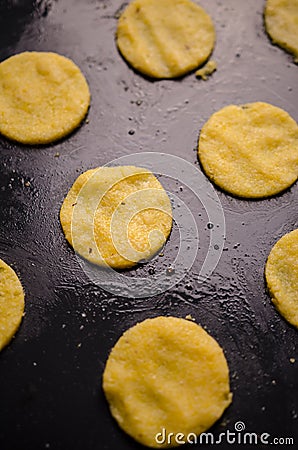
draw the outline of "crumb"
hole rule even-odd
[[[208,78],[213,72],[217,70],[217,65],[215,61],[214,60],[210,60],[201,68],[195,72],[195,76],[199,78],[202,78],[204,81],[208,79]]]
[[[192,317],[191,314],[189,314],[185,316],[185,318],[186,320],[195,321],[195,318]]]

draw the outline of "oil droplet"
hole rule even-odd
[[[173,276],[171,275],[175,274],[175,269],[171,267],[168,267],[166,270],[166,275],[169,276]]]
[[[207,227],[208,229],[212,229],[214,226],[214,224],[210,222],[208,224],[207,222]]]

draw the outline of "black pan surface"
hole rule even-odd
[[[63,0],[53,1],[13,0],[0,2],[0,60],[25,50],[55,51],[71,58],[80,66],[90,85],[92,100],[87,122],[63,142],[39,148],[24,147],[0,137],[0,256],[16,270],[26,291],[26,314],[22,325],[14,340],[0,355],[0,450],[50,450],[137,449],[142,448],[120,430],[110,415],[101,388],[101,377],[109,351],[123,332],[138,321],[160,315],[186,316],[190,314],[215,337],[224,349],[230,368],[233,403],[211,430],[215,436],[227,431],[233,432],[236,422],[244,422],[246,432],[269,433],[269,443],[275,438],[298,438],[298,410],[297,399],[298,375],[297,331],[278,315],[266,291],[263,272],[266,259],[271,248],[282,235],[298,227],[298,183],[278,197],[260,201],[250,201],[234,198],[216,189],[225,214],[226,235],[220,261],[208,280],[201,284],[198,278],[211,233],[205,209],[186,187],[181,190],[180,182],[160,177],[165,186],[188,205],[196,219],[200,239],[198,256],[183,280],[164,293],[135,299],[107,292],[86,275],[64,237],[59,224],[59,209],[70,186],[82,171],[108,163],[116,158],[140,152],[153,152],[179,156],[201,172],[195,152],[200,129],[211,114],[227,104],[266,101],[286,110],[298,120],[297,68],[288,54],[271,43],[263,28],[263,0],[201,0],[200,4],[211,14],[217,30],[217,42],[213,55],[219,70],[207,81],[198,80],[191,74],[179,80],[153,82],[134,72],[119,55],[115,46],[114,37],[121,0]],[[150,276],[171,266],[179,245],[179,237],[175,226],[162,256],[124,274],[129,277]],[[221,443],[220,448],[245,447],[241,444]],[[257,448],[267,448],[259,442]]]

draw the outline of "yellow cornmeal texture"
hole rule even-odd
[[[211,53],[215,42],[215,30],[211,19],[204,9],[189,0],[135,0],[129,4],[120,17],[116,34],[118,48],[126,60],[137,70],[150,77],[157,78],[172,78],[181,76],[194,69],[205,62]]]
[[[199,434],[212,426],[232,401],[229,384],[229,370],[223,351],[215,340],[197,324],[188,320],[172,317],[159,317],[143,321],[125,332],[111,351],[103,375],[103,388],[112,414],[122,429],[139,442],[150,447],[168,447],[169,445],[159,445],[154,437],[165,428],[167,433],[182,433],[186,436],[191,433]],[[173,438],[170,446],[178,446]]]
[[[265,26],[267,31],[273,42],[294,55],[295,62],[298,63],[298,0],[267,0],[265,8]]]
[[[283,236],[275,245],[270,252],[265,269],[265,274],[268,287],[273,302],[280,313],[287,321],[296,327],[298,327],[298,246],[298,229],[297,229]]]
[[[24,293],[20,282],[15,272],[4,261],[0,260],[0,351],[9,343],[19,327],[21,323],[24,310]]]
[[[256,198],[268,197],[283,191],[294,183],[298,176],[298,127],[296,121],[283,110],[267,103],[258,102],[239,106],[230,105],[213,114],[203,127],[200,136],[198,148],[198,156],[206,175],[218,186],[228,192],[239,197]]]
[[[103,167],[90,170],[80,175],[72,187],[63,203],[60,214],[61,224],[67,240],[79,254],[91,262],[99,265],[122,269],[131,267],[140,261],[150,259],[164,244],[171,231],[172,223],[172,213],[170,201],[162,186],[153,174],[145,169],[132,166],[123,166],[121,167]]]
[[[78,127],[87,112],[90,102],[90,95],[87,83],[79,68],[70,60],[58,54],[43,52],[25,52],[8,58],[0,64],[0,132],[8,138],[24,144],[46,144],[64,137]]]
[[[195,72],[196,77],[201,78],[205,81],[207,80],[209,76],[213,74],[213,72],[217,70],[217,65],[215,61],[213,60],[211,60],[207,62],[207,64],[200,69]]]

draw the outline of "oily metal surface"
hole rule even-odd
[[[178,182],[171,185],[161,177],[161,181],[188,205],[196,219],[200,237],[200,246],[197,258],[186,277],[166,293],[147,298],[131,299],[108,293],[86,276],[64,237],[59,224],[59,210],[64,197],[80,172],[108,163],[118,157],[138,152],[158,152],[180,156],[199,170],[196,147],[200,129],[211,114],[227,104],[266,101],[283,108],[298,120],[297,68],[288,54],[271,44],[264,30],[262,13],[265,2],[257,0],[201,0],[200,4],[211,14],[217,30],[217,41],[213,57],[217,61],[218,71],[206,82],[196,79],[192,73],[180,80],[153,82],[134,72],[118,54],[114,41],[118,12],[123,5],[121,1],[73,0],[46,1],[6,0],[0,6],[0,61],[23,50],[55,51],[73,59],[86,75],[93,96],[87,123],[62,142],[40,148],[24,147],[0,137],[0,257],[12,266],[19,276],[26,292],[26,314],[22,325],[14,340],[0,355],[0,450],[72,449],[77,450],[142,448],[120,430],[110,415],[101,388],[101,376],[109,351],[123,332],[138,321],[163,314],[184,317],[189,313],[215,337],[224,349],[230,368],[233,403],[211,430],[215,436],[227,430],[234,431],[235,422],[243,421],[248,432],[268,433],[271,437],[291,437],[298,441],[297,399],[298,377],[297,331],[281,318],[271,303],[264,282],[264,265],[269,251],[278,238],[298,226],[298,184],[275,198],[259,201],[239,200],[217,190],[225,214],[226,237],[220,261],[207,282],[197,282],[203,257],[208,249],[210,233],[206,213],[196,198]],[[151,276],[154,271],[165,271],[172,263],[179,241],[175,227],[162,257],[129,272],[127,276]],[[220,444],[221,448],[242,447],[238,444]]]

